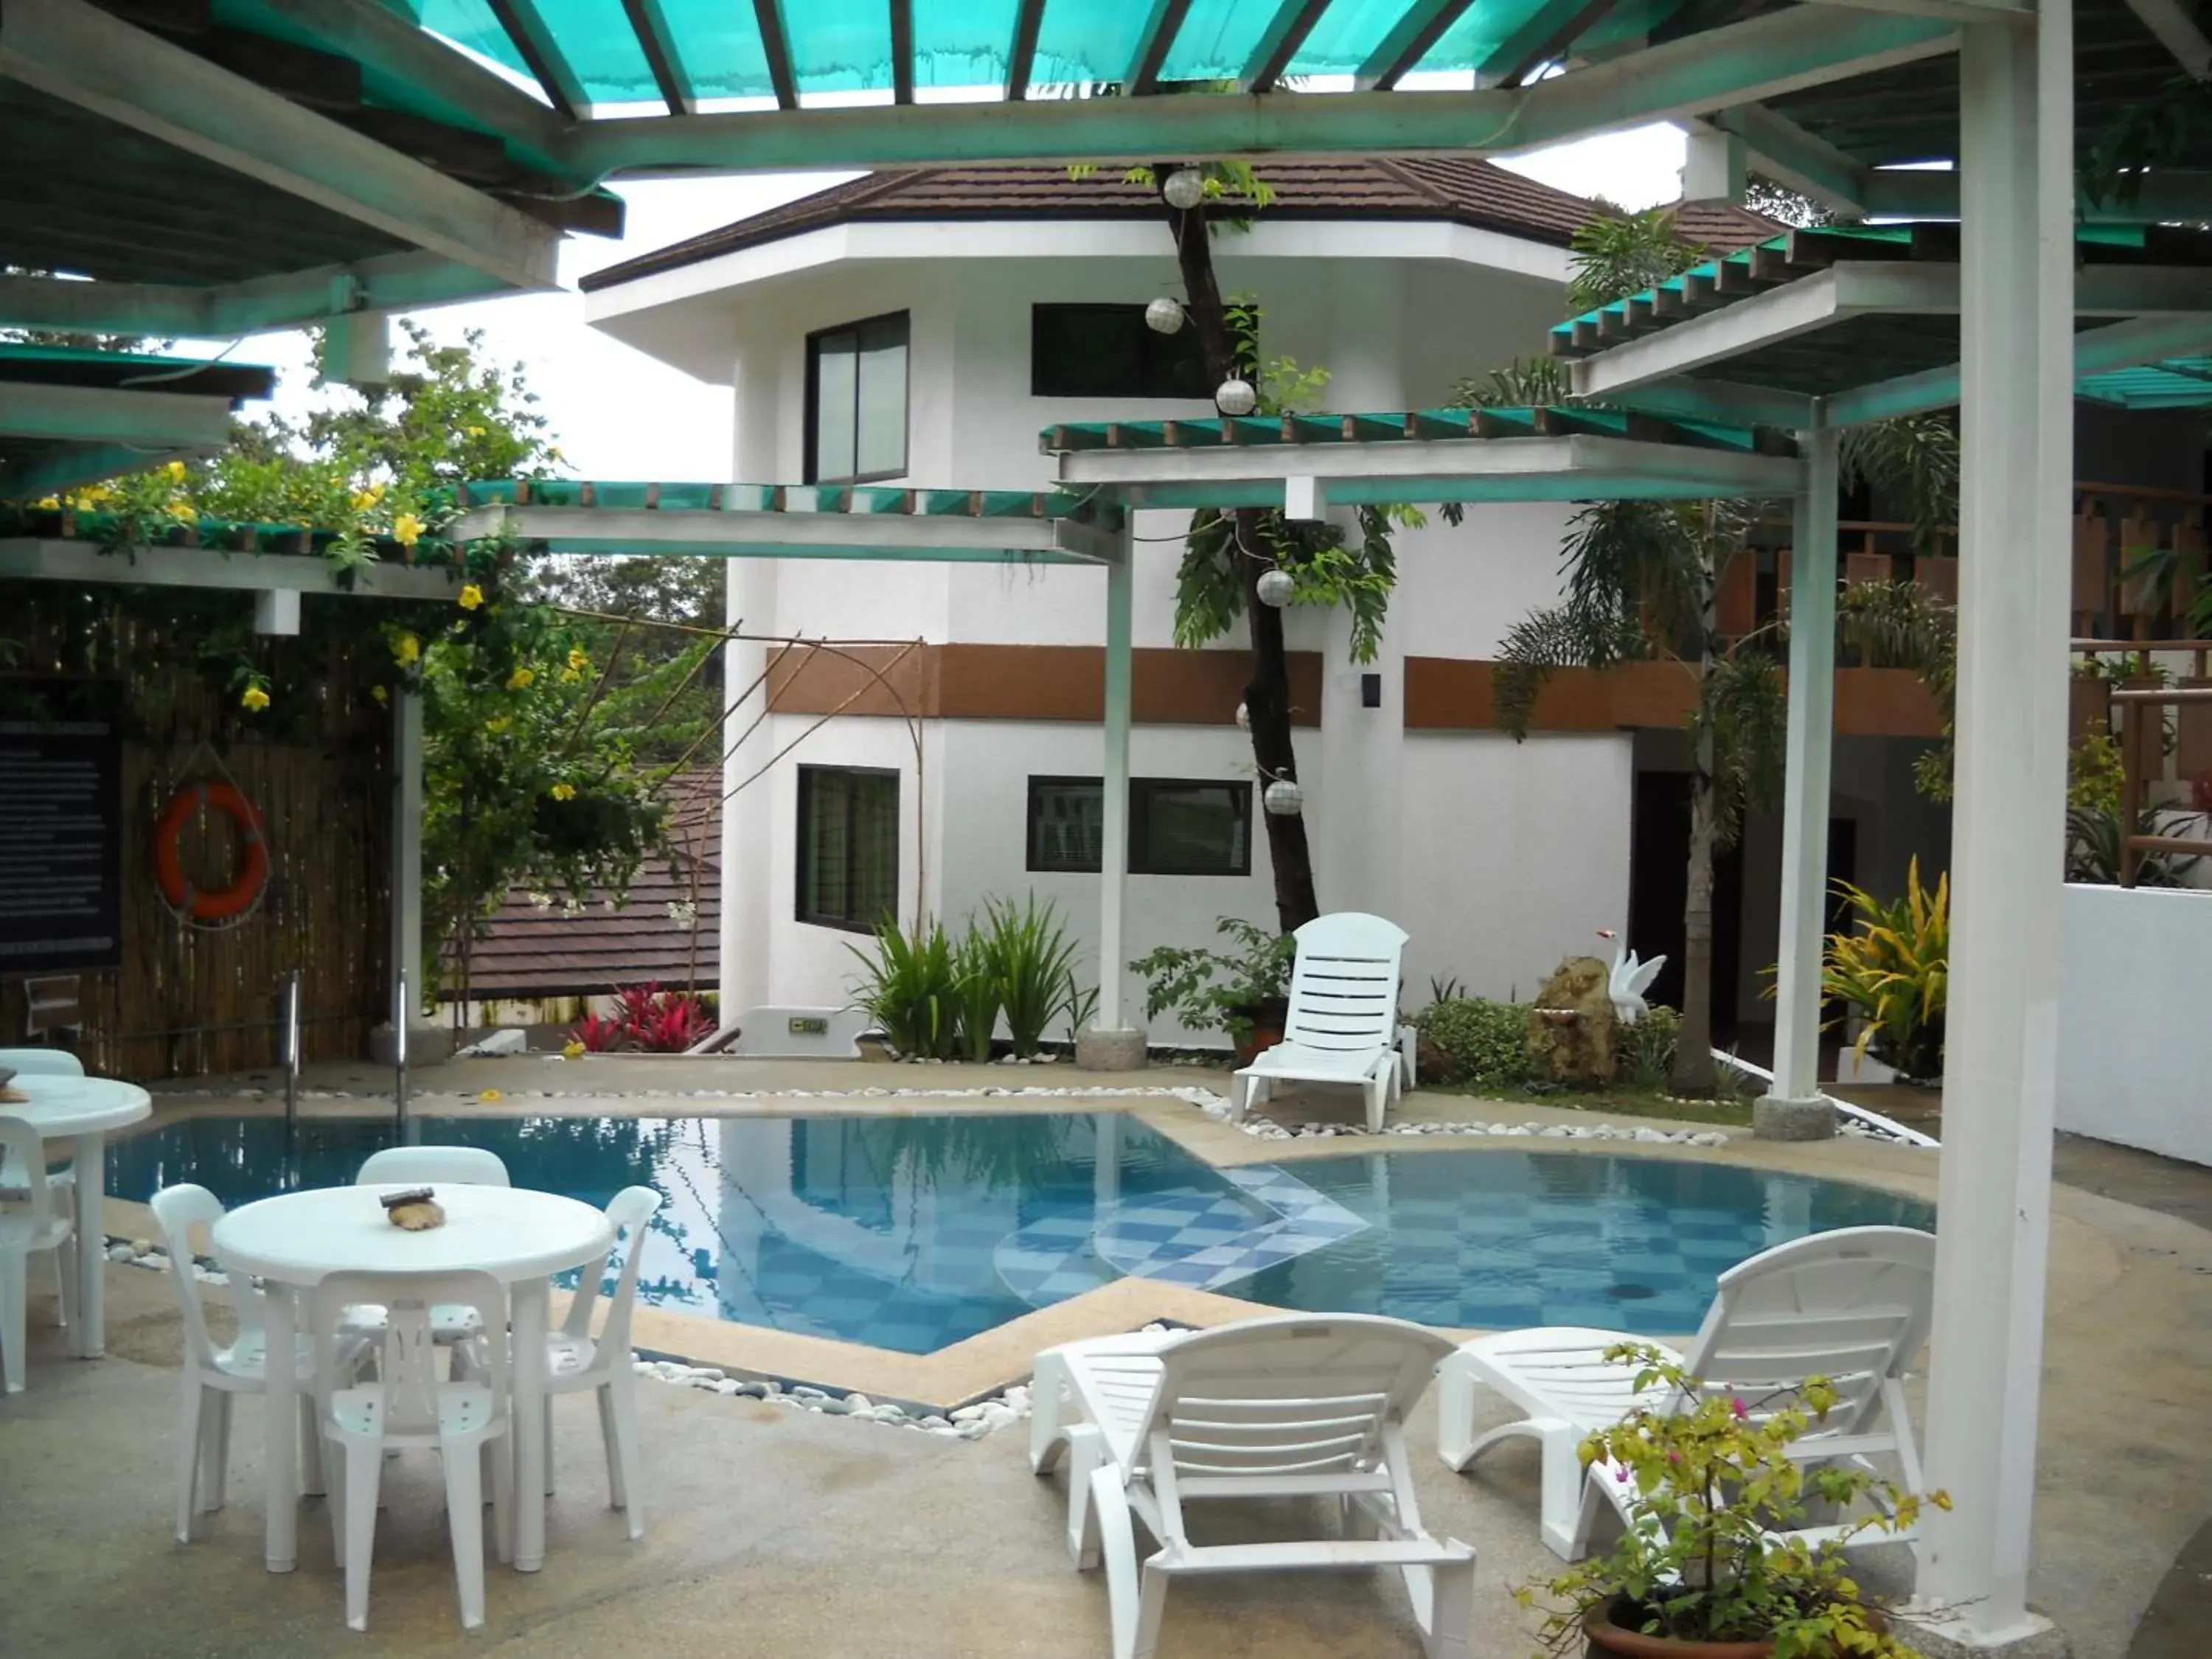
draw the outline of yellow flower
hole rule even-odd
[[[258,712],[269,707],[271,701],[269,692],[258,684],[249,684],[241,695],[240,701],[242,706],[250,711]]]
[[[495,734],[503,732],[510,724],[509,717],[499,716],[486,720],[486,730]]]
[[[465,434],[471,439],[480,438],[485,435],[486,428],[480,425],[472,425],[465,428]]]
[[[495,1088],[488,1088],[478,1091],[477,1097],[479,1101],[489,1102],[496,1102],[502,1098],[501,1091]]]
[[[181,460],[173,459],[167,463],[166,470],[168,477],[173,481],[181,483],[186,477],[186,466]]]
[[[58,496],[49,495],[40,499],[33,504],[40,510],[58,510],[61,504]]]
[[[473,611],[483,603],[483,595],[481,587],[474,583],[468,583],[462,587],[458,597],[458,602],[463,609]]]
[[[420,643],[413,634],[402,632],[394,643],[393,653],[398,663],[403,665],[410,665],[418,660],[420,654]]]
[[[580,672],[590,665],[590,657],[581,647],[572,647],[568,654],[567,661],[569,670]]]
[[[370,694],[373,699],[380,704],[387,702],[389,695],[386,688],[380,684],[371,686]]]
[[[565,801],[574,798],[577,792],[572,785],[562,781],[553,786],[550,792],[551,798],[558,801]]]
[[[507,690],[520,690],[527,689],[534,681],[535,674],[533,670],[526,665],[517,667],[507,683]]]
[[[572,1060],[580,1058],[586,1051],[586,1046],[580,1040],[572,1039],[563,1045],[562,1052],[565,1060]]]
[[[402,513],[394,519],[392,532],[392,538],[404,546],[411,547],[419,540],[425,528],[422,521],[412,513]]]
[[[196,521],[198,518],[197,509],[188,501],[174,501],[170,503],[167,509],[170,515],[180,522],[190,523]]]
[[[571,668],[563,670],[557,678],[561,684],[574,684],[579,682],[581,677],[576,670]]]
[[[356,510],[366,510],[374,507],[380,499],[383,493],[383,485],[374,484],[353,493],[350,503]]]

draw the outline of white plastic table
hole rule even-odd
[[[391,1184],[317,1189],[261,1200],[227,1213],[212,1231],[213,1252],[226,1271],[262,1278],[268,1352],[274,1356],[291,1352],[295,1341],[295,1292],[310,1290],[329,1273],[343,1271],[388,1273],[484,1271],[508,1286],[513,1341],[511,1425],[515,1486],[514,1566],[527,1572],[541,1568],[544,1552],[545,1363],[550,1275],[597,1261],[612,1247],[614,1233],[601,1211],[567,1197],[520,1188],[433,1183],[446,1223],[434,1230],[411,1233],[391,1224],[378,1199]],[[295,1385],[290,1367],[277,1363],[266,1369],[266,1565],[270,1571],[289,1571],[296,1563],[297,1492]]]
[[[64,1143],[76,1164],[72,1218],[77,1241],[78,1315],[67,1334],[71,1353],[79,1358],[97,1358],[104,1352],[104,1279],[106,1241],[103,1208],[106,1138],[111,1132],[138,1123],[151,1115],[150,1097],[144,1089],[117,1079],[28,1073],[14,1078],[8,1086],[28,1097],[27,1103],[0,1103],[0,1114],[27,1121],[46,1143]],[[50,1153],[49,1164],[60,1161]]]

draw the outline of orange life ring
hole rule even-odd
[[[155,830],[154,854],[156,882],[169,907],[193,922],[216,923],[239,917],[257,904],[270,875],[270,858],[258,812],[229,782],[203,781],[182,786],[171,799]],[[243,850],[237,875],[228,887],[205,893],[197,890],[182,868],[179,842],[185,823],[205,807],[225,811],[234,821]]]

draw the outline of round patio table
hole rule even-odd
[[[213,1253],[224,1270],[262,1279],[268,1352],[288,1353],[295,1340],[295,1293],[310,1291],[328,1273],[344,1271],[398,1274],[477,1270],[489,1273],[508,1288],[513,1338],[511,1432],[515,1487],[514,1566],[526,1572],[540,1569],[544,1553],[545,1363],[550,1275],[601,1259],[611,1249],[615,1236],[603,1212],[570,1198],[521,1188],[433,1183],[446,1223],[435,1229],[413,1233],[390,1224],[379,1195],[404,1187],[381,1184],[301,1191],[259,1200],[227,1213],[212,1230]],[[270,1571],[289,1571],[296,1563],[297,1486],[295,1386],[290,1368],[275,1364],[266,1368],[266,1564]]]
[[[150,1097],[144,1088],[118,1080],[79,1076],[26,1074],[15,1076],[7,1086],[27,1097],[27,1103],[0,1102],[0,1114],[28,1122],[45,1143],[64,1145],[76,1166],[72,1196],[72,1222],[77,1241],[77,1316],[67,1334],[70,1352],[79,1358],[97,1358],[104,1352],[104,1279],[106,1236],[103,1208],[106,1138],[110,1133],[141,1122],[151,1115]],[[49,1151],[49,1164],[60,1161]]]

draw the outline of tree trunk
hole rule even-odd
[[[1706,1096],[1715,1091],[1717,1078],[1712,1051],[1712,963],[1714,857],[1718,839],[1716,786],[1711,769],[1711,740],[1701,741],[1693,764],[1685,924],[1684,975],[1681,1015],[1671,1085],[1675,1094]]]
[[[1244,696],[1260,792],[1272,781],[1297,779],[1291,708],[1282,613],[1257,599],[1258,577],[1275,563],[1263,539],[1261,511],[1243,507],[1229,514],[1232,538],[1230,554],[1242,573],[1251,646],[1251,671]],[[1208,375],[1217,385],[1237,374],[1238,364],[1212,259],[1206,211],[1203,206],[1184,212],[1168,207],[1192,324],[1196,328]],[[1259,813],[1267,835],[1280,932],[1289,933],[1319,914],[1304,817],[1267,812]],[[1172,167],[1156,166],[1155,178],[1164,182]]]

